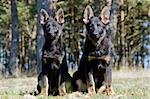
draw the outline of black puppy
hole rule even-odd
[[[80,91],[88,91],[89,94],[93,94],[96,92],[101,93],[105,92],[108,95],[113,94],[113,91],[111,87],[112,74],[111,59],[110,49],[111,49],[110,37],[107,33],[107,24],[109,23],[109,19],[110,13],[108,7],[105,6],[102,11],[100,17],[95,17],[93,13],[92,8],[89,6],[87,6],[84,12],[84,18],[83,20],[86,26],[87,31],[83,54],[82,56],[78,70],[73,74],[73,78],[75,83],[74,85],[74,89]]]
[[[63,32],[64,14],[63,10],[61,9],[59,9],[56,13],[56,14],[55,18],[49,16],[47,12],[43,9],[40,12],[40,16],[41,20],[40,21],[43,28],[45,40],[45,43],[42,50],[42,71],[38,77],[38,84],[37,88],[40,94],[45,95],[65,95],[66,91],[65,84],[65,82],[69,79],[71,83],[71,79],[72,79],[68,72],[68,69],[66,61],[64,46]]]

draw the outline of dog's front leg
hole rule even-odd
[[[87,88],[88,92],[88,94],[91,95],[95,94],[95,84],[94,80],[93,73],[89,72],[88,75],[87,86],[88,90]]]
[[[63,79],[61,72],[59,75],[59,82],[58,85],[59,83],[58,87],[59,85],[58,89],[59,93],[60,96],[64,96],[66,93],[65,83],[64,78]]]
[[[37,90],[38,90],[40,95],[48,96],[48,87],[49,89],[48,79],[47,75],[45,75],[41,73],[40,74],[38,77],[38,81]]]
[[[106,67],[106,70],[104,74],[104,85],[99,89],[98,93],[103,93],[107,95],[114,95],[115,94],[111,85],[112,79],[112,67],[109,65],[110,66]]]

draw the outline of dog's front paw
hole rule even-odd
[[[40,74],[38,78],[38,82],[37,89],[39,93],[39,95],[49,96],[48,95],[48,90],[49,86],[48,81],[48,77],[46,75]]]
[[[38,95],[47,96],[48,96],[48,89],[46,88],[44,88],[40,91],[42,92]]]
[[[98,93],[100,93],[110,96],[111,95],[115,95],[115,93],[112,87],[106,87],[105,85],[101,87],[98,91]]]
[[[96,93],[95,90],[95,86],[92,85],[88,87],[88,94],[90,95],[94,95]]]

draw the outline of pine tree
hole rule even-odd
[[[19,53],[18,54],[19,50],[19,35],[18,26],[18,22],[17,7],[16,2],[18,1],[15,0],[11,0],[11,21],[12,27],[11,25],[12,33],[12,41],[11,45],[10,58],[8,68],[9,66],[9,71],[10,75],[14,76],[18,76],[18,61],[19,61],[18,57]]]

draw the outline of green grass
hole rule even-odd
[[[39,96],[32,96],[27,94],[35,90],[36,90],[37,78],[35,77],[28,78],[24,77],[25,78],[8,79],[4,79],[0,80],[0,99],[150,99],[150,71],[145,71],[141,70],[135,71],[129,71],[125,70],[127,71],[114,71],[113,74],[113,78],[112,85],[116,95],[112,96],[108,96],[101,94],[96,94],[92,96],[88,96],[87,94],[77,93],[68,94],[63,97],[59,96],[54,97],[50,96],[49,97]]]

